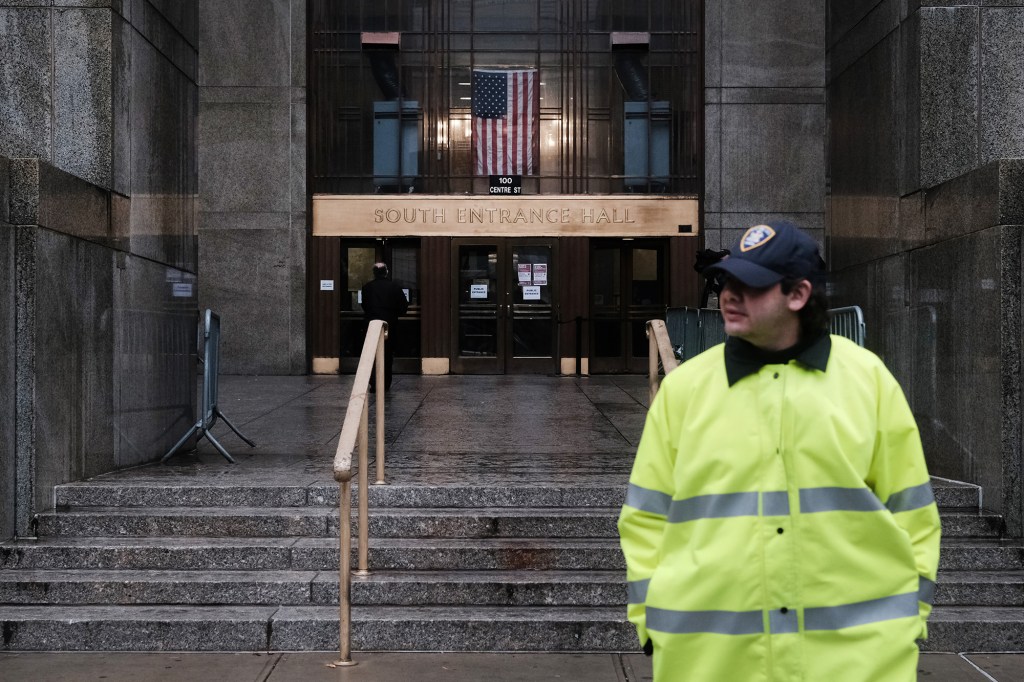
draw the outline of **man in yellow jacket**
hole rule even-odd
[[[618,525],[628,570],[629,616],[647,653],[653,652],[654,681],[721,682],[783,681],[831,682],[913,682],[919,655],[915,640],[926,637],[939,554],[940,525],[916,425],[899,385],[875,355],[842,337],[829,335],[823,268],[815,241],[788,222],[750,227],[725,259],[704,272],[724,285],[719,300],[728,339],[669,373],[650,408]]]

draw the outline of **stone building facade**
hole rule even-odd
[[[0,536],[31,534],[31,513],[46,504],[53,484],[156,459],[195,418],[195,312],[210,307],[224,315],[223,372],[300,375],[312,370],[312,193],[309,189],[310,108],[318,94],[307,73],[310,17],[308,0],[0,0],[0,346],[14,350],[0,360]],[[1024,150],[1024,7],[1009,3],[922,3],[903,0],[705,0],[702,9],[703,170],[698,245],[720,249],[753,223],[786,217],[810,229],[826,249],[836,304],[860,304],[867,317],[868,345],[885,359],[902,383],[923,428],[933,474],[982,484],[987,505],[1004,514],[1012,534],[1021,535],[1020,307],[1022,196],[1020,156]]]

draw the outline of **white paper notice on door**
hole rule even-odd
[[[533,264],[533,283],[537,285],[548,285],[548,265],[545,263]]]
[[[532,283],[532,271],[531,264],[527,263],[520,263],[518,266],[518,281],[522,284],[528,284]]]
[[[541,287],[537,285],[522,286],[523,297],[524,301],[537,300],[541,300]]]
[[[488,284],[470,284],[470,299],[484,299],[488,298]]]

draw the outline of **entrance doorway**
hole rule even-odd
[[[591,295],[590,310],[591,328],[590,369],[592,373],[604,373],[647,372],[648,344],[645,327],[647,320],[664,318],[668,292],[666,272],[666,244],[664,240],[592,240],[591,245]]]
[[[340,297],[339,321],[340,325],[340,370],[345,373],[354,372],[357,366],[365,335],[366,323],[363,317],[361,287],[373,278],[373,263],[383,262],[389,265],[391,279],[401,286],[409,301],[407,313],[398,320],[397,328],[389,331],[388,342],[394,344],[394,372],[399,373],[420,373],[420,330],[421,324],[420,287],[420,244],[418,239],[356,240],[342,240],[340,259],[341,268],[340,281],[345,284]]]
[[[557,257],[557,240],[540,238],[457,238],[452,241],[454,312],[452,319],[452,372],[462,374],[553,373],[557,371],[556,335],[558,327],[554,264]]]

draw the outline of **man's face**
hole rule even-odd
[[[810,289],[809,283],[804,280],[788,294],[783,293],[780,282],[766,288],[752,288],[731,277],[726,280],[720,298],[720,306],[727,335],[740,338],[758,347],[769,350],[780,350],[794,345],[799,339],[799,319],[798,312],[806,302]]]

